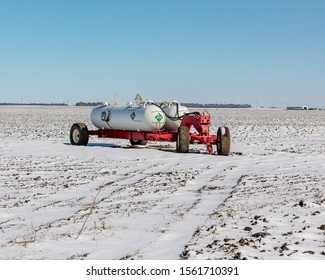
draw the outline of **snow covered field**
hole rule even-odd
[[[174,143],[151,143],[145,148],[131,148],[127,140],[103,139],[91,138],[88,146],[71,146],[69,142],[69,129],[74,122],[84,122],[91,128],[89,114],[92,108],[82,107],[7,107],[0,107],[0,259],[194,259],[325,259],[325,111],[298,111],[247,109],[231,109],[209,110],[212,116],[212,130],[215,134],[219,126],[228,125],[232,138],[232,154],[228,157],[209,155],[203,145],[191,145],[192,152],[187,154],[176,154]]]

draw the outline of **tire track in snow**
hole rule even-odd
[[[229,197],[214,211],[203,225],[199,227],[191,239],[186,245],[182,254],[182,259],[245,259],[300,258],[307,258],[308,254],[312,254],[308,258],[322,258],[324,252],[320,245],[323,241],[321,227],[321,217],[324,206],[324,192],[322,186],[324,186],[324,177],[320,166],[316,167],[319,159],[315,159],[311,156],[307,157],[298,156],[291,162],[292,156],[282,154],[274,157],[265,157],[256,162],[256,167],[241,178]],[[315,161],[313,169],[306,171],[306,163]],[[273,165],[276,158],[278,165]]]
[[[148,240],[145,244],[138,248],[134,254],[129,253],[127,258],[144,259],[178,259],[184,249],[185,244],[191,239],[200,225],[204,224],[211,214],[221,204],[228,198],[242,176],[250,169],[251,165],[255,164],[255,160],[249,159],[245,162],[241,162],[239,166],[236,166],[236,162],[231,159],[226,161],[218,162],[213,166],[209,166],[192,180],[188,180],[183,188],[179,188],[172,196],[160,203],[158,208],[151,210],[156,212],[159,208],[164,209],[164,218],[158,223],[154,224],[152,231],[154,233],[152,239]]]

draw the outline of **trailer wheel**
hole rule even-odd
[[[224,127],[225,131],[224,135],[222,132],[222,128],[220,127],[219,126],[217,133],[217,142],[216,140],[217,151],[218,155],[229,156],[230,152],[230,142],[231,144],[230,136],[230,132],[228,127]]]
[[[147,145],[147,142],[149,141],[145,140],[134,140],[130,139],[130,142],[132,146],[136,145],[140,145],[143,146]]]
[[[87,126],[83,123],[76,123],[72,125],[70,132],[70,143],[73,145],[82,145],[86,146],[88,143],[89,138]]]
[[[176,145],[176,152],[181,153],[187,153],[189,150],[189,132],[188,127],[184,126],[180,126],[178,129]]]

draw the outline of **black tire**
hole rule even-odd
[[[188,127],[184,126],[180,126],[178,129],[176,145],[176,152],[181,153],[187,153],[189,150],[189,132]]]
[[[222,128],[220,127],[219,127],[217,133],[217,142],[216,140],[217,151],[218,155],[229,156],[230,152],[230,146],[231,142],[230,135],[230,131],[228,127],[224,127],[225,131],[224,135],[222,132]]]
[[[149,141],[145,140],[132,140],[131,138],[130,142],[132,146],[136,145],[140,145],[143,146],[147,145],[147,142]]]
[[[89,137],[88,130],[87,126],[83,123],[74,123],[70,130],[70,143],[73,145],[82,145],[86,146],[88,143]]]

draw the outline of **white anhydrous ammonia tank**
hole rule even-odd
[[[167,116],[174,118],[172,119],[171,119],[167,117],[166,123],[164,127],[167,130],[177,130],[181,123],[181,119],[178,119],[177,121],[177,117],[180,117],[187,113],[189,113],[188,109],[184,106],[180,105],[179,101],[173,100],[168,104],[166,104],[162,106],[163,111],[165,112]]]
[[[145,131],[152,131],[163,128],[166,122],[166,116],[158,106],[154,105],[149,101],[147,101],[142,104],[137,103],[133,104],[132,103],[126,106],[108,105],[102,105],[95,107],[92,111],[90,116],[93,124],[95,126],[98,128],[103,128],[115,130]]]

